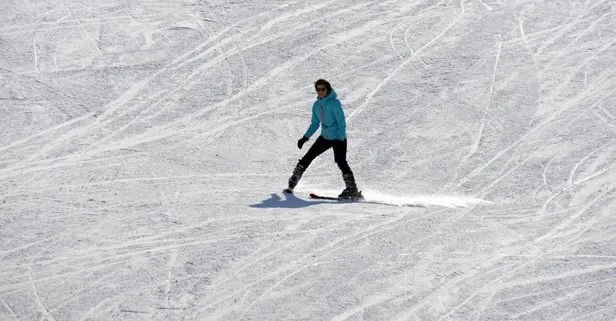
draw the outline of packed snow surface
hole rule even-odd
[[[608,0],[306,1],[117,1],[2,1],[0,21],[0,321],[173,320],[616,320],[616,4]],[[345,187],[330,150],[312,163],[292,196],[281,193],[294,167],[316,135],[299,151],[295,144],[308,127],[315,94],[313,84],[317,78],[328,78],[339,95],[347,117],[348,160],[367,201],[354,203],[309,199],[310,191],[334,196]]]

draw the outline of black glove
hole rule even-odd
[[[309,139],[306,137],[302,137],[302,138],[298,140],[297,145],[299,149],[303,149],[302,148],[305,142],[307,142]]]

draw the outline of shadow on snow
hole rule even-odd
[[[309,201],[299,198],[292,194],[283,193],[286,199],[282,199],[277,193],[271,193],[269,199],[263,200],[261,203],[257,204],[250,205],[250,207],[257,208],[303,208],[316,205],[325,204],[342,204],[337,201],[317,200]]]

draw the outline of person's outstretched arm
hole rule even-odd
[[[309,138],[314,134],[319,127],[320,123],[315,110],[314,105],[312,109],[312,114],[311,123],[309,127],[306,132],[305,131],[304,137]]]

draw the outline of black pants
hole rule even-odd
[[[334,159],[343,174],[352,174],[351,170],[346,160],[347,146],[347,141],[346,139],[342,141],[338,140],[329,140],[319,136],[315,142],[310,148],[303,158],[298,162],[306,168],[309,166],[314,159],[326,151],[330,148],[333,148],[334,154]]]

